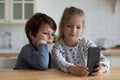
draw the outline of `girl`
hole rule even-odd
[[[88,69],[87,66],[86,68],[87,64],[88,48],[91,47],[95,47],[96,45],[91,41],[85,38],[80,37],[82,33],[83,32],[85,27],[84,28],[85,22],[85,16],[83,11],[82,10],[75,7],[71,7],[69,8],[65,8],[64,13],[63,11],[63,16],[62,16],[59,28],[59,41],[54,45],[53,50],[53,55],[56,62],[58,68],[65,72],[70,73],[74,75],[81,76],[88,76]],[[94,71],[97,71],[91,74],[93,75],[99,75],[109,70],[110,65],[108,60],[102,55],[102,52],[100,55],[100,61],[96,64],[99,66],[95,68]]]

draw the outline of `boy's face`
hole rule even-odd
[[[39,30],[38,34],[35,34],[37,35],[33,38],[39,40],[43,40],[47,43],[52,43],[54,38],[55,31],[51,28],[49,24],[45,24],[44,26],[43,24]]]

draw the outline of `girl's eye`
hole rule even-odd
[[[77,29],[81,29],[81,26],[78,26]]]
[[[68,25],[65,27],[70,27],[68,28],[74,27],[72,25]]]
[[[75,27],[71,25],[68,25],[66,27],[71,28]],[[77,29],[81,29],[83,27],[81,26],[76,26]]]

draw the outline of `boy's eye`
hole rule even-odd
[[[50,35],[49,33],[45,32],[42,34],[48,35],[46,36]],[[56,35],[54,34],[55,33],[51,34],[51,36],[52,36]]]
[[[54,32],[52,35],[53,36],[55,36]]]
[[[47,35],[49,34],[45,32],[43,34]]]

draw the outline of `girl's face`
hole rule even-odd
[[[64,31],[64,39],[68,40],[69,41],[76,41],[74,42],[78,41],[78,39],[82,33],[83,29],[83,18],[82,18],[78,16],[72,16],[66,23],[64,26],[63,33]]]
[[[48,43],[52,43],[54,38],[55,31],[51,28],[49,24],[44,24],[46,25],[42,25],[41,28],[40,28],[38,33],[35,38],[38,38],[38,40],[43,40],[47,42]]]

